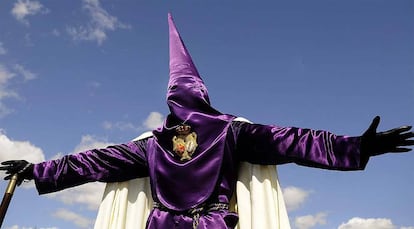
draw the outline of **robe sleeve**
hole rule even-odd
[[[43,194],[57,191],[89,182],[99,181],[104,182],[119,182],[129,180],[135,178],[148,176],[148,170],[146,158],[146,140],[140,140],[131,142],[124,144],[115,145],[102,149],[95,149],[82,152],[75,154],[65,156],[60,159],[47,161],[34,165],[34,180],[39,194]]]
[[[234,122],[232,126],[234,130],[236,138],[237,150],[240,160],[256,164],[268,165],[273,164],[295,163],[301,165],[320,168],[336,170],[360,170],[364,169],[368,161],[368,157],[361,155],[360,145],[361,137],[338,136],[327,131],[307,129],[291,127],[281,127],[270,125],[253,124],[242,122]]]

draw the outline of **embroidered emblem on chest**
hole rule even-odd
[[[188,160],[190,160],[192,155],[195,151],[198,145],[197,142],[197,135],[195,132],[191,132],[191,127],[187,125],[181,125],[176,128],[176,131],[178,135],[173,137],[172,142],[173,140],[173,151],[179,156],[181,161]]]

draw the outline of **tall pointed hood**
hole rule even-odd
[[[205,125],[209,122],[214,122],[226,120],[228,121],[229,116],[223,114],[212,107],[209,98],[207,89],[186,47],[181,38],[172,18],[171,14],[168,14],[169,32],[169,53],[170,59],[169,66],[170,72],[166,99],[170,112],[169,116],[164,124],[162,132],[176,127],[177,125],[182,124],[194,125],[201,122]]]
[[[170,71],[170,77],[168,85],[167,101],[171,114],[185,123],[190,117],[190,112],[201,112],[207,114],[219,115],[220,113],[212,108],[210,102],[207,89],[196,68],[189,53],[180,36],[173,21],[171,14],[168,14],[169,32],[170,61],[169,65]]]
[[[149,155],[150,173],[151,180],[155,181],[153,189],[153,197],[167,207],[176,210],[188,209],[195,206],[204,201],[210,196],[214,189],[220,172],[221,162],[223,156],[227,131],[234,117],[230,115],[222,114],[211,106],[207,90],[193,62],[191,57],[178,32],[170,14],[168,14],[170,55],[170,75],[166,98],[170,113],[167,117],[162,127],[153,131],[155,137],[150,144],[150,151],[154,153]],[[174,149],[173,140],[183,136],[178,129],[184,125],[191,128],[190,133],[196,135],[196,147],[189,146],[186,142],[186,147],[192,147],[191,157],[184,160]],[[193,195],[183,197],[181,193],[193,193]],[[175,189],[170,187],[181,187]]]

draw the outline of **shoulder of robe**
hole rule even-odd
[[[153,137],[153,135],[152,131],[148,131],[146,132],[145,132],[140,135],[132,140],[132,141],[136,141],[146,139],[152,137]]]
[[[238,117],[233,120],[234,121],[239,122],[243,122],[252,123],[252,122],[245,118],[241,117]]]

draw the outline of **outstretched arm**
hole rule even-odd
[[[344,170],[357,170],[364,169],[368,161],[369,157],[388,152],[403,152],[411,150],[407,146],[413,145],[412,137],[413,133],[408,131],[410,127],[403,127],[384,132],[376,133],[376,125],[372,125],[362,136],[353,137],[347,136],[339,136],[326,131],[306,129],[291,127],[282,127],[256,124],[240,123],[234,123],[237,139],[237,150],[241,160],[259,164],[280,164],[293,162],[302,165],[327,169]]]
[[[110,146],[104,149],[96,149],[65,156],[59,159],[47,161],[29,166],[30,164],[24,161],[10,161],[1,163],[5,166],[0,167],[0,170],[6,170],[10,174],[18,172],[25,167],[23,175],[20,179],[34,179],[38,190],[40,194],[49,193],[89,182],[99,181],[106,182],[110,182],[123,181],[139,177],[143,177],[148,175],[147,166],[145,156],[145,141],[139,141],[118,145]],[[4,178],[9,180],[9,177]]]

